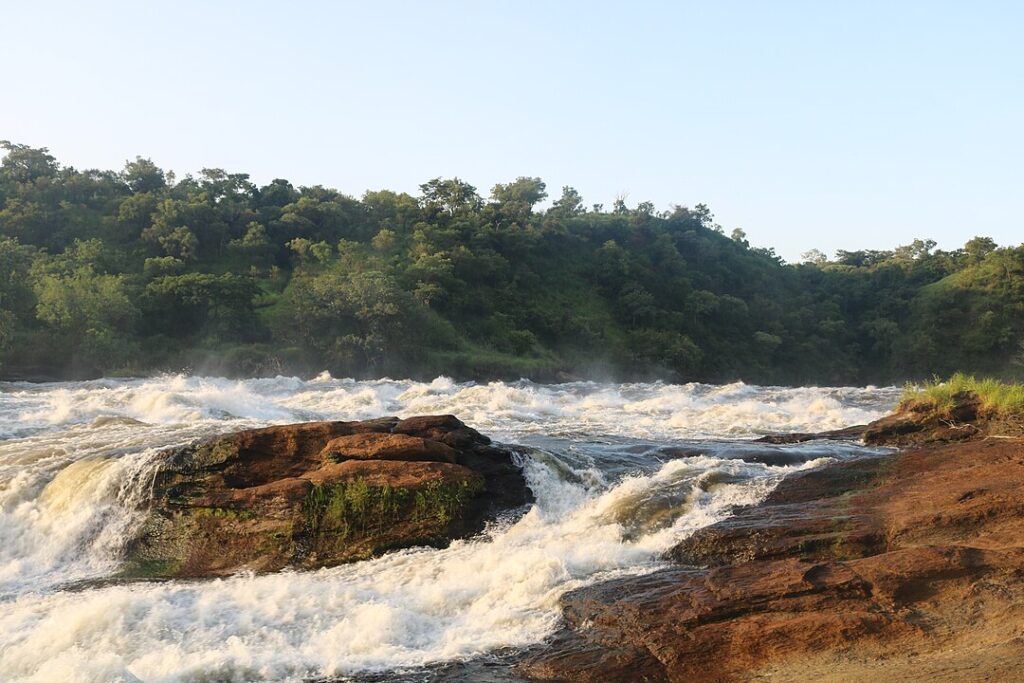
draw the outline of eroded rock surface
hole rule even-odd
[[[352,422],[313,422],[237,432],[163,453],[145,523],[129,548],[128,573],[158,576],[198,576],[228,573],[244,569],[271,571],[287,567],[310,568],[367,558],[389,549],[417,545],[444,545],[454,538],[478,532],[489,518],[533,500],[511,452],[491,445],[490,440],[452,416],[425,416],[405,419],[391,418]]]
[[[675,565],[644,576],[624,578],[575,591],[562,598],[566,626],[547,643],[533,651],[518,668],[522,674],[544,681],[932,681],[1024,680],[1024,441],[1016,438],[982,438],[989,428],[969,430],[939,422],[908,430],[905,416],[868,426],[881,443],[905,443],[906,434],[930,435],[928,447],[841,463],[787,478],[765,501],[682,541],[669,554]],[[937,439],[949,428],[956,439]]]
[[[968,391],[954,396],[952,406],[939,408],[926,401],[910,400],[904,402],[891,414],[868,425],[863,434],[864,442],[870,445],[913,446],[958,442],[988,438],[1024,437],[1024,421],[1017,416],[1001,414],[998,410],[986,409],[976,395]]]

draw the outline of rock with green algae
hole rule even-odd
[[[525,505],[533,499],[511,451],[492,445],[489,439],[451,415],[344,422],[312,422],[236,432],[162,453],[143,522],[127,548],[126,574],[163,577],[224,575],[241,570],[265,572],[289,568],[316,568],[372,557],[390,549],[420,545],[443,546],[456,538],[478,533],[496,514]]]

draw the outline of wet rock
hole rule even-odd
[[[718,458],[740,460],[750,463],[756,463],[779,467],[800,464],[819,458],[833,456],[834,452],[826,448],[802,448],[798,450],[782,448],[774,444],[766,445],[756,442],[748,444],[733,444],[725,445],[717,444],[712,447],[703,445],[673,446],[660,448],[655,451],[659,456],[671,458],[684,458],[708,455]]]
[[[242,431],[165,452],[154,480],[144,523],[127,549],[129,574],[155,576],[199,576],[231,573],[239,570],[272,571],[287,567],[312,568],[370,557],[389,549],[423,544],[438,546],[481,530],[488,519],[533,500],[511,452],[491,445],[491,441],[452,416],[425,416],[402,420],[391,418],[353,422],[314,422]]]
[[[764,501],[683,540],[667,555],[675,564],[643,576],[622,578],[577,590],[562,597],[565,627],[523,659],[518,671],[544,681],[662,680],[666,681],[827,680],[995,680],[1024,675],[1024,528],[1024,440],[990,439],[929,446],[886,456],[848,461],[789,477]]]
[[[866,425],[856,425],[840,429],[814,433],[791,433],[771,434],[758,438],[755,442],[775,444],[793,444],[816,440],[856,441],[861,439],[867,427]]]

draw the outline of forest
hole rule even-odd
[[[801,263],[787,264],[773,250],[752,247],[740,229],[726,235],[705,204],[659,212],[650,202],[588,206],[572,186],[550,194],[541,178],[521,177],[482,192],[460,178],[437,178],[421,184],[418,196],[379,189],[355,198],[323,186],[296,187],[282,178],[259,187],[246,174],[208,168],[180,179],[141,156],[115,170],[80,170],[61,164],[45,149],[3,142],[0,169],[0,379],[71,379],[184,371],[239,376],[315,373],[326,369],[337,376],[422,378],[445,374],[461,379],[531,378],[548,382],[581,378],[803,384],[858,384],[899,382],[964,371],[1008,378],[1024,376],[1024,245],[1000,246],[987,237],[974,237],[957,250],[943,251],[927,238],[893,250],[839,251],[831,258],[812,250]]]

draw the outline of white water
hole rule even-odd
[[[291,681],[418,666],[538,642],[558,625],[558,598],[568,590],[609,576],[652,570],[660,553],[694,530],[726,516],[735,505],[758,501],[787,473],[822,462],[818,459],[785,468],[727,459],[722,443],[778,431],[820,431],[871,420],[895,402],[894,389],[765,388],[743,385],[456,383],[442,377],[433,382],[336,380],[325,375],[310,381],[286,378],[239,381],[181,376],[47,385],[0,384],[0,682],[68,682]],[[444,550],[414,549],[330,570],[188,582],[104,584],[117,571],[120,547],[133,525],[132,507],[144,497],[155,450],[198,437],[250,426],[314,419],[347,419],[449,412],[501,441],[540,447],[524,466],[538,503],[522,518]],[[706,455],[675,460],[659,455],[656,446],[697,443]],[[836,446],[825,454],[847,458],[851,448]]]

